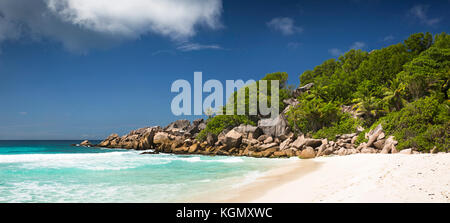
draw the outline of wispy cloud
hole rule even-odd
[[[301,27],[295,26],[295,23],[293,19],[292,18],[284,17],[278,17],[273,19],[267,23],[267,26],[271,29],[276,31],[280,31],[283,35],[292,35],[294,34],[303,32],[303,28]]]
[[[27,115],[29,113],[25,112],[19,112],[20,115]]]
[[[356,50],[361,49],[365,49],[367,46],[368,45],[364,42],[360,41],[356,41],[350,46],[348,50],[354,49]],[[341,55],[345,53],[344,51],[338,48],[332,48],[327,51],[331,54],[331,55],[336,57]]]
[[[356,41],[358,42],[354,42],[350,47],[350,49],[357,49],[355,50],[359,49],[362,49],[366,47],[366,44],[364,42]]]
[[[185,44],[178,46],[177,49],[184,52],[190,51],[207,50],[222,50],[225,49],[220,46],[221,45],[214,44],[210,45],[206,45],[195,43],[185,43]]]
[[[335,57],[342,55],[343,53],[343,51],[337,48],[331,48],[333,49],[329,49],[328,52],[333,56],[337,56]]]
[[[428,26],[433,26],[438,24],[441,20],[441,18],[431,18],[427,15],[429,7],[431,6],[427,5],[423,5],[419,4],[414,6],[410,9],[408,14],[419,20],[420,22],[421,23]]]
[[[389,35],[383,38],[383,42],[390,42],[394,40],[396,38],[392,35]]]

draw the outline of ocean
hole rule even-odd
[[[0,141],[0,202],[62,203],[95,202],[124,202],[128,203],[143,202],[194,202],[198,199],[216,193],[226,196],[233,196],[233,190],[242,185],[250,184],[267,171],[282,165],[287,160],[275,159],[260,159],[245,157],[237,157],[163,154],[147,155],[140,155],[141,151],[118,149],[75,147],[71,145],[82,141]]]

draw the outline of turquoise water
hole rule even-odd
[[[265,172],[282,164],[284,160],[266,159],[259,159],[243,157],[214,157],[195,155],[191,156],[167,154],[147,155],[138,155],[143,151],[136,151],[117,149],[89,148],[69,146],[81,141],[0,141],[0,202],[172,202],[195,201],[195,198],[208,196],[215,191],[232,194],[235,188],[241,185],[251,183]]]

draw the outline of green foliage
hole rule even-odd
[[[307,95],[302,95],[298,98],[299,106],[291,109],[288,114],[288,121],[295,130],[305,133],[313,133],[313,137],[322,137],[333,138],[335,134],[347,133],[361,124],[366,130],[359,134],[357,144],[367,140],[364,135],[372,128],[381,122],[389,134],[393,134],[399,142],[398,148],[414,147],[421,150],[429,150],[435,146],[442,150],[448,150],[449,144],[447,139],[450,132],[449,110],[450,78],[450,35],[443,33],[437,35],[433,38],[430,33],[418,33],[412,35],[402,43],[394,45],[368,53],[360,50],[352,50],[341,56],[338,60],[332,59],[326,61],[312,70],[306,71],[300,76],[301,86],[313,82],[314,86]],[[339,108],[343,105],[348,105],[352,106],[354,113],[360,120],[343,115]]]
[[[409,51],[414,52],[412,53],[418,54],[427,49],[432,45],[433,39],[432,35],[431,34],[427,32],[426,34],[422,33],[420,33],[412,34],[408,39],[404,41],[405,45]]]
[[[297,99],[300,103],[288,111],[287,120],[294,131],[305,133],[311,133],[313,137],[334,139],[336,135],[354,132],[358,126],[362,126],[366,129],[358,135],[357,144],[366,141],[365,134],[376,125],[381,124],[388,135],[394,135],[399,142],[397,148],[402,149],[413,147],[426,152],[434,147],[446,152],[450,147],[448,140],[450,132],[450,101],[448,96],[450,92],[450,35],[443,33],[434,36],[434,42],[431,33],[418,33],[412,35],[402,43],[394,45],[368,53],[361,50],[351,50],[337,59],[330,59],[310,70],[304,72],[300,77],[301,86],[314,82],[313,87],[306,93],[301,94]],[[260,103],[259,96],[264,96],[270,106],[271,92],[269,83],[269,93],[260,92],[260,82],[255,82],[256,92],[249,92],[250,86],[246,86],[239,90],[244,91],[245,97],[238,103],[245,103],[247,114],[241,116],[235,115],[231,116],[225,115],[210,118],[206,129],[199,134],[199,139],[205,139],[208,133],[218,134],[226,128],[230,128],[242,124],[254,124],[260,118],[260,114],[253,116],[249,115],[250,102],[249,98],[255,95],[258,99],[256,105]],[[285,85],[288,78],[287,73],[278,72],[266,75],[262,80],[279,80],[280,112],[285,108],[283,101],[291,96],[292,88]],[[342,111],[344,105],[351,107],[356,118]],[[232,96],[238,104],[237,92]]]
[[[336,135],[347,134],[355,132],[356,128],[361,125],[361,121],[357,119],[352,118],[349,114],[343,114],[337,122],[332,123],[332,125],[321,129],[314,133],[313,136],[315,138],[327,138],[330,140],[335,140],[336,136]]]
[[[237,114],[238,105],[245,105],[245,115],[249,116],[251,113],[251,108],[256,108],[257,115],[259,115],[259,108],[260,98],[265,98],[268,106],[271,106],[271,99],[272,95],[271,88],[271,81],[275,80],[279,81],[279,90],[278,94],[279,98],[279,111],[282,111],[286,106],[282,101],[291,97],[292,91],[288,89],[286,83],[288,78],[288,74],[284,72],[277,72],[268,74],[262,79],[267,81],[267,90],[263,92],[260,88],[260,81],[243,87],[237,91],[233,93],[230,97],[234,97],[234,114]],[[232,105],[228,104],[224,108],[224,114],[226,114],[226,107]],[[244,95],[244,98],[238,98],[238,94]],[[251,91],[250,88],[255,88],[257,91]],[[254,97],[257,100],[249,100]],[[255,116],[251,119],[255,120]]]
[[[383,95],[383,88],[386,87],[390,80],[393,80],[397,75],[397,74],[403,70],[403,65],[411,60],[412,58],[411,54],[403,44],[397,44],[378,50],[371,52],[367,60],[363,61],[358,70],[355,72],[357,83],[363,83],[364,87],[358,87],[355,93],[355,98],[359,97],[363,95],[368,96],[373,96],[381,98]]]
[[[206,128],[199,133],[197,137],[198,140],[202,141],[206,140],[208,133],[211,133],[217,136],[218,135],[224,130],[238,126],[241,124],[245,124],[254,125],[256,124],[246,116],[242,115],[218,115],[214,117],[209,119],[207,123]]]
[[[404,71],[398,74],[399,79],[405,82],[408,93],[408,99],[417,99],[433,93],[443,94],[440,96],[448,98],[447,92],[450,75],[450,48],[439,48],[434,46],[423,52],[409,63],[404,66]]]
[[[254,100],[249,100],[253,97],[256,98],[256,108],[259,109],[259,97],[260,95],[267,99],[268,106],[270,106],[272,94],[271,93],[271,81],[278,80],[280,89],[278,93],[279,99],[280,111],[284,109],[285,105],[282,101],[285,99],[290,98],[291,94],[291,90],[287,89],[286,83],[288,78],[288,74],[284,72],[268,73],[262,80],[268,80],[267,86],[268,86],[267,92],[260,92],[259,81],[255,83],[245,86],[233,93],[230,97],[233,97],[234,107],[234,113],[230,115],[226,113],[227,106],[232,106],[229,104],[223,107],[223,115],[219,115],[209,118],[206,128],[199,133],[197,137],[198,140],[203,141],[205,140],[209,132],[217,136],[224,130],[238,126],[241,124],[255,125],[258,120],[258,115],[254,115],[250,115],[250,108],[255,102]],[[238,104],[245,105],[245,115],[237,115]],[[245,96],[241,98],[238,98],[238,93]],[[257,91],[250,91],[251,86]],[[260,112],[257,109],[257,114]]]
[[[401,111],[390,113],[379,121],[382,125],[388,135],[394,135],[399,142],[397,148],[402,149],[414,147],[422,151],[428,151],[435,146],[442,151],[448,150],[450,145],[448,140],[450,132],[450,107],[448,102],[444,102],[435,97],[430,96],[418,100],[405,106]]]
[[[324,127],[330,126],[334,122],[339,121],[340,110],[339,106],[333,102],[326,102],[322,99],[313,95],[308,95],[305,99],[301,100],[301,103],[296,107],[289,110],[287,114],[287,119],[291,127],[303,133],[315,132]]]

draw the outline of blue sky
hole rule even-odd
[[[244,1],[196,0],[183,1],[137,0],[124,1],[50,0],[5,0],[0,3],[0,139],[101,139],[113,132],[124,134],[135,128],[157,125],[165,125],[178,118],[194,119],[198,117],[177,117],[171,114],[170,103],[175,94],[170,92],[171,83],[178,79],[185,79],[192,82],[194,71],[203,71],[203,79],[234,80],[260,79],[267,73],[279,71],[289,72],[289,84],[298,85],[301,73],[352,48],[358,48],[369,51],[402,41],[412,33],[429,31],[433,34],[450,31],[449,17],[450,1],[393,1],[371,0],[316,1],[264,1],[248,0]]]

